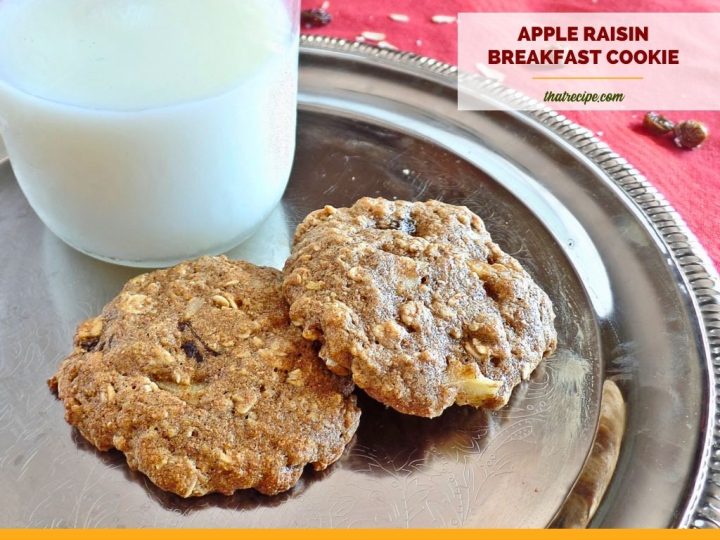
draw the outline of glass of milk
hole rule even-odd
[[[72,247],[94,257],[121,264],[150,267],[167,265],[202,254],[225,252],[251,235],[279,202],[288,181],[295,145],[298,52],[299,0],[0,0],[0,129],[17,179],[30,204],[50,230]]]

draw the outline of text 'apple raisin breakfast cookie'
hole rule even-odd
[[[354,399],[352,381],[329,372],[298,328],[290,324],[279,271],[221,257],[206,257],[165,270],[145,274],[131,280],[99,316],[80,325],[75,338],[75,349],[50,382],[64,402],[67,421],[100,450],[115,448],[125,453],[129,466],[146,474],[158,487],[185,497],[215,492],[230,494],[239,489],[254,488],[264,494],[276,494],[294,486],[307,463],[320,471],[339,459],[358,426],[360,412]]]
[[[320,356],[334,373],[351,379],[370,396],[403,413],[435,418],[454,403],[496,409],[506,405],[515,386],[529,377],[541,360],[555,350],[557,338],[553,323],[554,315],[550,300],[515,259],[502,251],[492,240],[479,217],[466,208],[434,201],[411,202],[364,198],[348,208],[327,207],[309,214],[296,230],[291,255],[285,266],[284,293],[290,304],[290,319],[303,329],[304,338],[320,342]]]

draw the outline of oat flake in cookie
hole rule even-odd
[[[292,488],[309,462],[319,471],[337,460],[357,428],[360,414],[352,394],[352,383],[329,372],[297,328],[289,323],[286,303],[281,294],[281,272],[219,257],[208,257],[144,275],[131,280],[98,317],[81,324],[75,337],[75,349],[51,381],[65,405],[67,421],[78,428],[84,437],[101,450],[116,448],[125,453],[129,466],[146,474],[159,487],[185,497],[215,492],[230,494],[239,489],[252,488],[271,495]]]
[[[284,292],[290,303],[290,318],[302,328],[305,338],[321,342],[320,355],[332,371],[340,375],[351,375],[355,383],[376,399],[404,413],[434,418],[453,403],[492,408],[505,406],[515,385],[528,378],[543,357],[555,351],[556,341],[552,303],[515,259],[501,251],[492,241],[480,218],[467,209],[438,202],[410,202],[363,198],[349,208],[326,207],[309,215],[296,230],[292,254],[285,266]]]

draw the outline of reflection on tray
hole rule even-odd
[[[585,528],[595,514],[613,476],[619,455],[626,424],[626,406],[618,386],[611,380],[605,380],[603,389],[599,424],[593,448],[578,481],[555,520],[552,526],[566,528]]]

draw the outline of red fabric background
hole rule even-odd
[[[659,189],[682,216],[708,252],[716,267],[720,267],[720,177],[716,170],[720,162],[720,112],[682,112],[660,111],[677,120],[693,118],[705,122],[712,135],[701,148],[691,151],[677,149],[670,138],[660,139],[648,136],[640,125],[645,111],[629,112],[592,112],[573,111],[565,113],[571,119],[595,132],[616,151],[625,157]],[[333,22],[326,27],[307,32],[354,39],[365,30],[386,33],[386,40],[401,49],[433,57],[449,63],[457,64],[457,26],[453,24],[435,24],[430,17],[439,14],[453,15],[465,11],[649,11],[680,11],[684,12],[707,11],[720,11],[720,3],[713,0],[559,0],[520,0],[516,1],[486,0],[329,0],[328,10],[333,16]],[[406,24],[389,19],[390,13],[406,14],[411,18]],[[303,8],[321,7],[323,0],[302,0]]]

